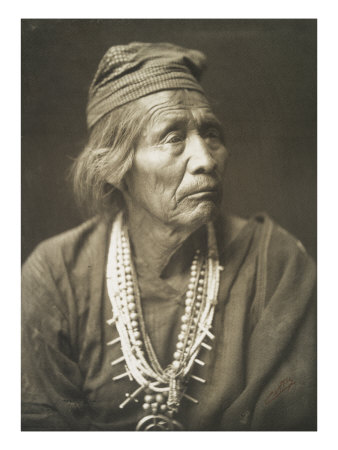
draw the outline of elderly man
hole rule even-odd
[[[90,140],[74,166],[74,185],[77,198],[95,213],[94,217],[80,226],[40,244],[25,264],[23,271],[22,417],[24,430],[315,430],[315,345],[314,264],[299,242],[278,226],[265,214],[246,220],[220,212],[224,171],[228,155],[221,127],[198,81],[205,63],[203,53],[168,44],[133,43],[128,45],[111,47],[102,59],[90,88],[87,114]]]

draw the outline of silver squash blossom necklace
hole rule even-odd
[[[190,378],[205,384],[205,380],[192,374],[194,364],[204,365],[205,363],[197,358],[202,347],[211,350],[211,346],[204,341],[208,339],[213,340],[214,336],[210,331],[212,324],[219,286],[219,272],[223,269],[219,264],[217,248],[213,225],[208,223],[208,249],[206,257],[197,249],[192,262],[188,287],[185,297],[185,311],[181,319],[181,325],[172,362],[165,368],[161,368],[145,328],[135,268],[132,261],[128,232],[121,211],[113,222],[107,265],[107,286],[113,313],[113,318],[107,321],[109,325],[116,325],[119,337],[107,343],[108,346],[120,343],[123,355],[110,364],[114,366],[124,363],[126,371],[112,378],[116,381],[125,377],[137,382],[139,386],[134,392],[126,394],[126,399],[118,407],[123,408],[132,400],[139,401],[139,396],[143,397],[143,408],[145,415],[137,424],[136,430],[182,430],[184,426],[174,419],[183,397],[197,404],[197,400],[185,393]]]

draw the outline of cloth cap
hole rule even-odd
[[[116,46],[110,47],[102,59],[90,87],[87,109],[87,123],[89,129],[105,115],[114,109],[149,94],[170,89],[187,89],[205,93],[198,82],[207,62],[204,54],[196,50],[192,50],[168,43],[148,43],[134,42],[127,45]]]

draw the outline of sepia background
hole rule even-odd
[[[301,240],[312,256],[316,258],[316,70],[316,20],[177,20],[125,20],[22,20],[22,260],[24,261],[37,244],[43,240],[77,225],[83,221],[83,217],[75,206],[67,174],[72,161],[81,150],[86,142],[86,128],[85,111],[88,88],[100,59],[109,47],[134,41],[155,42],[169,42],[203,51],[208,56],[208,68],[201,82],[215,106],[215,111],[224,126],[227,147],[231,154],[225,181],[226,204],[234,212],[245,217],[264,210],[281,225]]]

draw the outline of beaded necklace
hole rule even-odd
[[[205,258],[198,249],[193,259],[190,271],[190,278],[185,298],[185,311],[181,319],[181,326],[172,362],[165,368],[161,368],[146,330],[142,312],[141,302],[135,268],[132,261],[127,228],[121,211],[113,222],[107,265],[107,286],[113,313],[113,318],[107,321],[109,325],[116,325],[119,337],[107,343],[109,345],[120,343],[123,355],[111,363],[112,366],[125,362],[125,372],[112,378],[114,382],[126,376],[137,382],[140,386],[125,399],[119,406],[123,408],[132,400],[136,400],[142,392],[144,396],[143,410],[148,414],[137,423],[136,430],[166,430],[183,429],[183,426],[173,417],[178,411],[182,397],[198,404],[198,400],[191,397],[185,392],[189,378],[205,383],[204,379],[191,374],[193,364],[205,365],[197,357],[202,347],[211,350],[211,346],[204,342],[207,337],[213,341],[214,335],[210,332],[219,288],[219,271],[223,269],[219,264],[215,234],[212,224],[208,223],[208,252]]]

